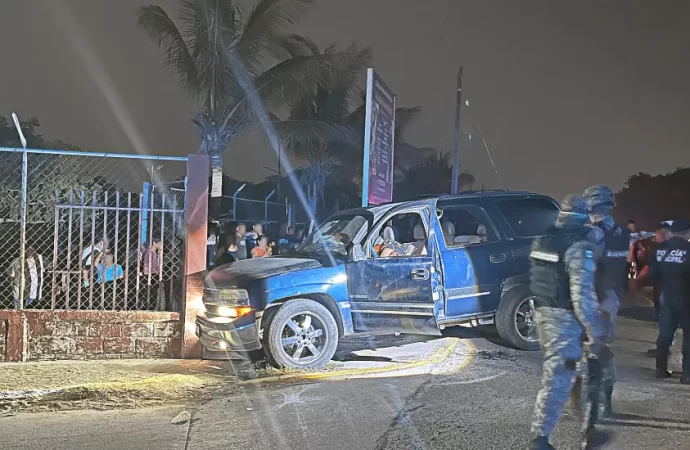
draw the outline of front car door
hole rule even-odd
[[[432,202],[422,201],[408,203],[391,209],[370,231],[362,242],[365,259],[347,263],[348,287],[354,324],[357,331],[396,331],[425,334],[438,332],[434,317],[435,305],[441,300],[440,293],[441,287],[435,234],[430,225],[430,214],[432,210]],[[395,255],[382,257],[376,247],[381,240],[385,228],[397,231],[400,246],[410,248],[409,252]],[[415,251],[409,246],[416,246]]]
[[[444,321],[476,316],[486,316],[496,311],[500,300],[502,282],[514,272],[514,263],[512,254],[505,244],[505,237],[495,225],[486,210],[486,206],[481,198],[440,199],[436,207],[440,213],[439,224],[444,239],[439,239],[442,255],[446,303]]]

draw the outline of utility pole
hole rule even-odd
[[[456,104],[455,130],[454,149],[452,175],[451,195],[452,193],[454,195],[458,193],[458,185],[460,161],[459,156],[461,140],[461,134],[460,123],[462,104],[463,67],[461,65],[458,70],[457,79]]]
[[[280,204],[281,200],[281,194],[282,172],[282,143],[280,143],[278,147],[278,176],[277,191],[278,201]]]

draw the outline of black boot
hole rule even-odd
[[[655,377],[659,379],[664,379],[671,378],[672,376],[672,372],[666,369],[661,368],[657,368],[656,371]]]
[[[541,436],[531,440],[529,450],[555,450],[553,446],[548,442],[548,437]]]
[[[612,402],[612,398],[613,386],[605,386],[603,390],[604,391],[603,408],[601,415],[602,419],[603,418],[611,417],[613,415]]]

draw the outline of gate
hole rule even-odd
[[[0,149],[0,301],[0,308],[25,309],[78,309],[179,311],[182,300],[184,249],[185,174],[187,158],[53,150]]]

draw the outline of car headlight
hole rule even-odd
[[[223,304],[235,306],[249,306],[249,296],[248,291],[244,289],[228,288],[214,289],[216,288],[204,288],[204,304]]]
[[[222,302],[238,306],[249,306],[249,295],[247,290],[243,289],[219,289],[219,298]]]

